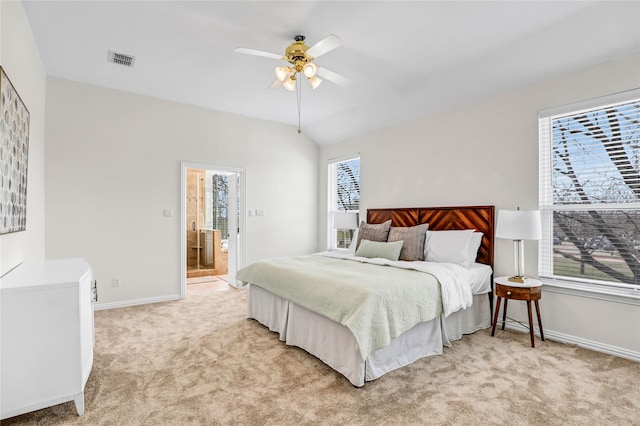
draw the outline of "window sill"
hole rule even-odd
[[[553,279],[545,278],[539,278],[543,285],[543,290],[556,293],[572,295],[591,298],[608,301],[633,305],[640,306],[640,290],[612,287],[600,286],[591,284]]]

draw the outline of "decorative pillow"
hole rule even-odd
[[[358,237],[357,241],[356,250],[359,248],[361,241],[365,239],[371,241],[386,242],[391,224],[391,219],[381,224],[369,224],[362,221],[359,228],[358,233]]]
[[[379,242],[363,239],[355,254],[357,256],[369,258],[383,258],[394,261],[398,261],[403,244],[403,241],[389,242]]]
[[[474,230],[445,230],[443,231],[426,231],[425,250],[425,260],[432,262],[442,262],[459,264],[466,267],[471,263],[469,259],[469,244],[473,236]]]
[[[472,237],[469,243],[469,247],[468,258],[469,263],[473,263],[476,261],[479,248],[480,248],[483,236],[483,232],[477,232],[477,231],[472,234]]]
[[[419,261],[424,260],[424,251],[426,232],[428,229],[428,223],[411,227],[391,227],[389,233],[387,242],[404,241],[400,255],[399,260],[412,261]]]

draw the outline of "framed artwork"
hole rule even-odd
[[[0,234],[22,231],[26,229],[27,175],[29,131],[29,113],[2,67],[0,67],[0,181]]]

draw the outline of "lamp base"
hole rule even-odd
[[[521,283],[525,283],[527,277],[515,275],[517,276],[514,276],[508,277],[508,281],[513,282]]]

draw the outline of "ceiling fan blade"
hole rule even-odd
[[[331,33],[330,35],[321,40],[309,48],[306,52],[309,55],[316,58],[324,54],[341,46],[343,41],[337,36]]]
[[[345,87],[350,85],[351,81],[347,78],[324,67],[317,66],[317,75],[323,78],[332,82],[337,85]]]
[[[237,47],[234,51],[238,53],[240,53],[252,55],[265,57],[278,60],[282,60],[284,56],[277,54],[263,51],[252,49],[241,47]]]
[[[283,86],[283,82],[277,79],[271,84],[272,85],[268,88],[273,89],[277,89],[282,87]]]

